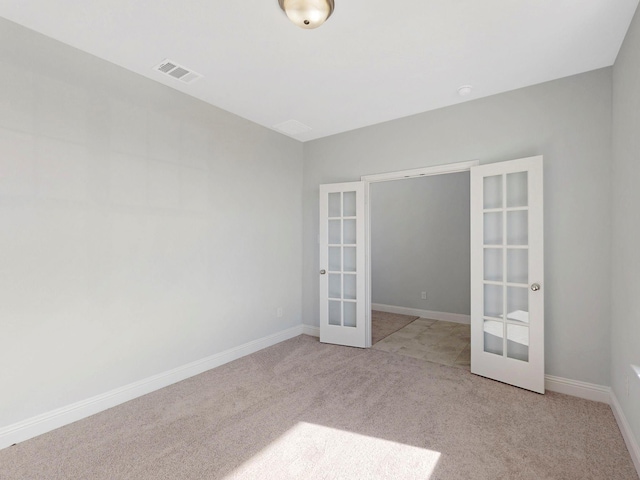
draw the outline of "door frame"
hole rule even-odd
[[[365,217],[364,215],[366,236],[365,249],[365,312],[366,348],[370,348],[372,339],[371,318],[372,277],[371,266],[371,225],[370,184],[375,183],[439,175],[464,172],[470,172],[471,168],[480,165],[480,160],[472,160],[470,161],[452,163],[414,169],[391,172],[387,173],[366,175],[361,176],[361,180],[364,184]]]

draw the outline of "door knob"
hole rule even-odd
[[[531,290],[535,292],[536,291],[540,290],[541,286],[539,285],[541,284],[535,283],[531,285]]]
[[[326,274],[326,270],[322,269],[321,271],[320,269],[320,274],[322,275]]]

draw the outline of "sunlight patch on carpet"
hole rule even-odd
[[[433,473],[441,454],[438,452],[329,427],[304,422],[300,422],[225,478],[229,480],[244,478],[279,479],[334,478],[347,479],[381,478],[395,478],[428,480]]]

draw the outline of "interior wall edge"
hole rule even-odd
[[[303,334],[315,337],[320,337],[320,329],[319,327],[305,324],[302,325],[303,330]]]
[[[611,390],[610,399],[610,405],[613,413],[633,462],[639,477],[640,475],[640,441],[636,438],[620,404],[615,393]]]

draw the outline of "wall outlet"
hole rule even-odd
[[[421,299],[426,300],[427,298],[427,293],[428,292],[424,291],[422,292],[421,293]]]
[[[279,318],[283,317],[283,307],[277,307],[276,312],[276,316]]]

